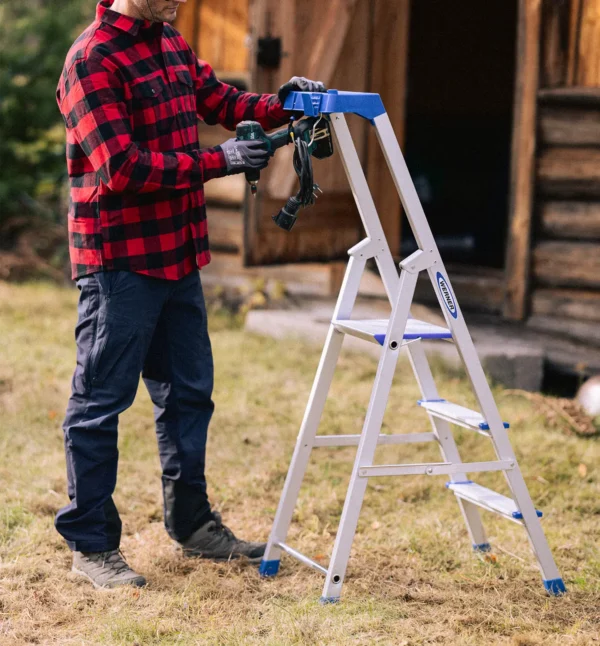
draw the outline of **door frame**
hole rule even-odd
[[[537,128],[537,100],[540,78],[540,49],[542,14],[542,0],[519,0],[516,57],[516,80],[513,122],[509,217],[505,270],[505,292],[503,314],[506,319],[523,320],[527,314],[530,277],[532,226],[535,193]]]

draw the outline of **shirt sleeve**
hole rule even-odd
[[[72,129],[77,140],[101,180],[114,192],[130,192],[145,193],[169,189],[188,189],[199,188],[206,180],[225,175],[227,171],[224,155],[219,147],[190,153],[173,152],[161,153],[139,147],[133,139],[123,84],[118,75],[104,67],[101,61],[92,57],[76,62],[69,71],[59,97],[59,104],[68,129]]]
[[[234,87],[219,81],[210,65],[204,61],[199,60],[193,55],[196,62],[195,77],[198,116],[209,125],[220,124],[230,130],[234,130],[238,123],[245,120],[253,120],[258,122],[266,131],[286,124],[290,117],[290,113],[285,111],[276,94],[257,94],[241,91]]]

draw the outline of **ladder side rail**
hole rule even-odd
[[[416,286],[418,274],[403,271],[400,277],[400,286],[393,306],[385,345],[381,354],[353,469],[323,591],[322,602],[336,602],[340,596],[352,545],[368,481],[360,476],[359,471],[363,467],[372,465],[395,371],[402,345],[401,343],[409,316],[410,307]]]
[[[395,301],[399,286],[399,276],[372,197],[365,174],[344,114],[331,114],[331,121],[337,140],[343,165],[364,227],[368,237],[376,244],[377,252],[374,256],[389,300],[392,305]]]
[[[421,341],[418,341],[407,346],[410,361],[417,383],[424,399],[434,400],[440,398],[434,378]],[[480,513],[476,505],[456,497],[457,502],[465,522],[473,548],[477,551],[482,552],[489,551],[490,547],[482,521]],[[450,425],[447,421],[429,415],[431,425],[438,440],[442,456],[446,461],[455,464],[461,464],[462,462]],[[450,475],[450,482],[468,482],[468,477],[465,471]]]
[[[377,135],[415,237],[421,249],[435,250],[433,254],[438,259],[427,270],[439,302],[479,404],[481,411],[489,425],[491,438],[497,454],[500,460],[516,460],[515,455],[489,385],[446,272],[422,206],[387,113],[374,118]],[[560,581],[560,576],[520,469],[517,465],[513,470],[505,472],[505,477],[522,514],[529,539],[546,581]],[[450,302],[442,294],[439,281],[440,273],[443,279]]]
[[[328,333],[297,440],[290,465],[260,569],[261,574],[265,576],[274,576],[278,570],[281,552],[280,543],[285,543],[298,497],[311,454],[322,415],[331,385],[345,334],[337,330],[331,323]],[[351,254],[332,320],[340,317],[349,319],[357,296],[362,275],[366,265],[367,257],[359,252],[364,243],[360,243],[352,251],[356,250],[356,254]]]

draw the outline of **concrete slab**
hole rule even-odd
[[[544,369],[544,352],[542,347],[530,340],[520,340],[511,333],[488,326],[473,325],[470,330],[484,369],[491,379],[508,387],[537,392],[541,389]],[[308,301],[302,309],[288,310],[253,310],[248,313],[245,326],[246,331],[282,340],[297,338],[321,347],[324,343],[335,304],[331,301]],[[385,318],[389,316],[389,306],[384,302],[372,299],[359,299],[353,313],[354,319]],[[456,349],[451,342],[424,342],[428,356],[436,355],[451,367],[460,367],[461,363]],[[344,347],[353,351],[364,352],[376,358],[380,356],[381,349],[378,345],[348,336],[344,343]],[[413,317],[439,325],[445,325],[443,317],[434,310],[425,306],[415,304],[412,310]]]

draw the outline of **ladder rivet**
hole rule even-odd
[[[392,350],[396,350],[398,348],[398,344],[397,341],[393,341],[390,343],[390,347]]]
[[[433,470],[430,466],[427,470],[427,474],[429,475],[433,474]]]
[[[332,577],[332,580],[334,584],[338,584],[339,583],[341,579],[340,575],[337,575],[337,574]]]

